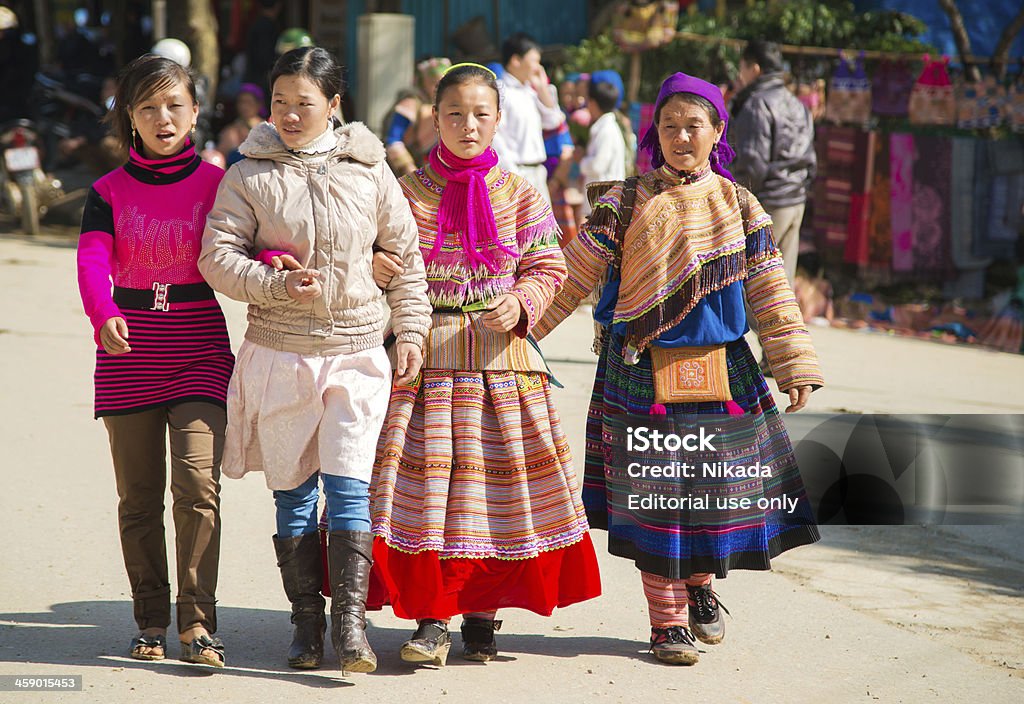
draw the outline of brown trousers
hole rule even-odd
[[[164,501],[167,475],[166,450],[168,434],[171,453],[171,488],[176,539],[177,573],[177,624],[179,632],[200,623],[211,633],[216,631],[215,594],[217,585],[220,544],[220,466],[226,422],[225,409],[206,402],[187,402],[121,416],[105,416],[103,420],[108,431],[119,499],[118,516],[122,551],[134,602],[134,615],[139,629],[170,626],[170,591],[164,521]]]

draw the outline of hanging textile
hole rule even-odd
[[[913,208],[913,183],[914,137],[908,134],[891,134],[890,139],[891,226],[893,247],[892,258],[892,270],[898,272],[910,271],[913,267],[913,235],[912,230]]]
[[[950,203],[952,199],[951,165],[952,153],[952,139],[944,136],[919,135],[914,137],[916,159],[913,168],[913,206],[912,219],[914,272],[928,274],[935,278],[947,278],[951,272]]]
[[[1021,210],[1024,199],[1024,145],[1019,138],[1003,140],[977,140],[975,152],[974,207],[974,223],[976,238],[972,249],[975,255],[983,257],[1011,258],[1016,255],[1015,248],[1021,225]]]
[[[956,120],[956,102],[953,88],[947,70],[948,58],[944,57],[940,60],[933,60],[926,54],[924,58],[925,64],[923,70],[912,88],[909,105],[909,118],[911,123],[926,125],[954,125]]]
[[[875,267],[888,270],[891,265],[893,250],[892,238],[889,134],[879,134],[874,141],[873,178],[871,193],[871,202],[868,227],[869,253],[869,262]]]
[[[816,146],[819,156],[818,181],[816,185],[815,230],[823,254],[828,255],[828,250],[843,250],[846,243],[849,223],[857,129],[849,127],[831,126],[821,126],[817,129]]]
[[[957,279],[948,283],[944,291],[946,298],[980,299],[984,297],[984,270],[992,261],[991,257],[975,257],[972,253],[974,237],[973,211],[974,207],[975,149],[976,138],[957,137],[952,140],[950,223],[952,262],[958,273]]]
[[[865,74],[863,51],[854,58],[841,51],[836,70],[831,80],[826,110],[826,119],[831,122],[842,124],[866,124],[871,118],[871,82]]]
[[[909,97],[914,85],[914,78],[907,63],[902,61],[881,60],[873,76],[871,89],[872,97],[872,110],[876,115],[894,117],[905,117],[908,113],[908,107]]]
[[[874,131],[861,131],[856,134],[854,152],[855,157],[851,177],[851,185],[850,210],[847,230],[848,234],[843,259],[848,263],[866,267],[869,261],[869,226],[871,207],[871,191],[873,186],[874,172],[875,143],[878,136]]]

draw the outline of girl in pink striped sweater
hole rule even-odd
[[[78,250],[78,280],[84,308],[94,328],[97,351],[95,382],[95,417],[102,418],[108,431],[119,500],[118,515],[123,557],[130,582],[139,634],[131,641],[131,657],[143,660],[163,660],[170,617],[170,596],[163,516],[166,477],[165,442],[169,434],[178,580],[177,623],[184,661],[224,666],[224,644],[212,635],[216,630],[215,596],[220,545],[219,480],[224,433],[226,389],[234,364],[222,311],[197,267],[203,228],[224,171],[199,159],[190,136],[199,115],[194,82],[187,70],[170,60],[148,53],[129,64],[120,75],[115,105],[107,120],[129,156],[127,163],[96,181],[87,198]]]

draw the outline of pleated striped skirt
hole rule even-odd
[[[616,465],[617,448],[609,446],[609,438],[615,438],[625,419],[632,423],[648,417],[655,397],[650,352],[645,352],[636,365],[626,365],[622,355],[622,337],[612,335],[601,351],[587,420],[583,498],[590,526],[609,531],[609,553],[632,560],[640,570],[671,579],[684,579],[693,574],[711,573],[724,578],[730,569],[770,570],[770,560],[786,550],[819,540],[790,441],[771,393],[744,338],[726,345],[730,394],[758,441],[749,447],[743,464],[759,462],[772,468],[770,478],[724,478],[705,485],[708,495],[750,500],[755,506],[742,510],[673,510],[632,505],[627,498],[638,484],[625,467]],[[732,410],[723,402],[674,403],[665,406],[669,416],[713,415],[726,418]],[[791,515],[783,510],[759,510],[756,506],[758,499],[779,502],[784,499],[799,500],[798,510]]]
[[[518,606],[547,616],[553,609],[597,596],[600,592],[598,569],[568,445],[550,395],[547,375],[509,371],[462,371],[425,369],[416,387],[395,388],[377,453],[371,495],[377,580],[385,589],[370,601],[391,603],[397,615],[407,618],[445,618],[460,613]]]

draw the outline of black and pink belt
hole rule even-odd
[[[206,282],[186,284],[168,284],[154,283],[151,289],[139,289],[119,287],[114,287],[113,296],[114,303],[120,307],[141,310],[154,310],[167,311],[171,303],[181,303],[211,300],[215,298],[213,289]]]

